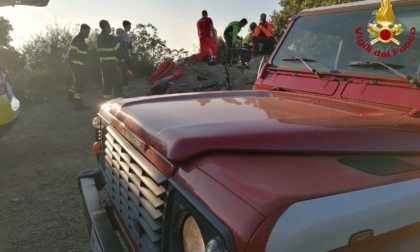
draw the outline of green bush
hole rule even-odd
[[[70,32],[68,26],[61,27],[57,24],[54,25],[46,26],[45,33],[41,33],[32,37],[32,39],[23,46],[23,52],[26,58],[26,69],[25,71],[26,81],[29,88],[39,90],[45,92],[52,92],[63,89],[71,84],[72,76],[68,65],[64,63],[70,42],[73,36]]]
[[[150,75],[154,68],[154,64],[147,59],[139,59],[136,57],[132,57],[131,60],[131,69],[133,72],[135,78],[140,77],[147,77]]]
[[[218,39],[218,43],[217,54],[216,58],[218,63],[223,63],[228,61],[227,58],[227,53],[228,49],[226,44],[222,37],[219,36]]]
[[[31,89],[43,90],[45,92],[53,92],[57,90],[66,90],[72,83],[72,74],[70,70],[69,65],[64,63],[71,40],[78,32],[78,25],[70,32],[67,26],[61,27],[56,24],[51,26],[47,26],[44,33],[35,36],[23,46],[23,55],[26,60],[26,68],[23,75],[27,86]],[[188,51],[183,49],[177,50],[171,50],[166,46],[166,42],[158,37],[157,30],[153,25],[149,24],[145,25],[139,24],[132,30],[131,35],[133,42],[133,48],[131,66],[135,78],[149,76],[156,65],[166,58],[172,58],[175,62],[179,62],[184,57],[188,56]],[[96,48],[97,38],[100,32],[98,29],[94,29],[87,40],[88,48],[88,70],[90,82],[95,84],[100,85],[102,81],[99,59]]]
[[[48,94],[58,92],[65,90],[72,84],[73,78],[70,70],[67,65],[61,64],[45,70],[39,70],[29,71],[24,74],[24,79],[25,81],[24,86],[31,90],[36,90],[40,92]]]

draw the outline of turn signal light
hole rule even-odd
[[[101,129],[101,121],[100,117],[96,116],[98,117],[94,117],[92,121],[92,123],[93,127],[97,129]]]
[[[93,145],[93,149],[94,153],[99,154],[101,153],[101,148],[102,150],[101,145],[102,144],[98,141],[96,141]]]
[[[352,234],[349,240],[349,247],[355,249],[360,248],[366,243],[373,239],[374,235],[374,231],[371,229],[367,229],[369,230],[365,230]]]

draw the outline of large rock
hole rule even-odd
[[[228,75],[231,87],[235,90],[240,90],[251,89],[257,77],[258,69],[263,58],[263,56],[252,58],[248,65],[221,65],[223,64],[209,65],[204,62],[199,62],[196,64],[192,65],[188,63],[183,63],[176,65],[172,72],[180,69],[184,72],[183,76],[177,78],[171,81],[171,85],[184,87],[187,86],[196,87],[208,85],[218,82],[226,81]],[[164,94],[171,86],[163,80],[161,84],[153,85],[148,82],[146,78],[138,79],[130,81],[129,86],[134,87],[132,90],[125,91],[125,95],[132,97],[135,96],[141,96],[153,94]],[[208,80],[198,80],[198,76],[199,76]]]

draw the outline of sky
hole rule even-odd
[[[48,25],[68,26],[71,30],[81,23],[88,23],[92,29],[99,28],[99,20],[104,19],[109,21],[112,27],[117,28],[122,27],[122,20],[129,20],[133,27],[138,23],[146,24],[150,23],[157,28],[158,36],[167,42],[167,46],[171,49],[185,49],[192,53],[197,52],[199,45],[196,24],[197,20],[201,18],[201,10],[207,10],[219,35],[222,35],[224,29],[229,22],[238,21],[242,18],[247,18],[249,23],[258,22],[260,13],[266,13],[268,20],[274,11],[280,11],[279,0],[243,0],[239,1],[233,0],[150,0],[146,1],[142,0],[50,0],[49,5],[45,7],[30,7],[26,6],[4,7],[0,8],[0,15],[9,21],[13,28],[11,35],[13,40],[11,44],[18,49],[31,39],[33,35],[42,34]],[[240,35],[245,36],[248,31],[248,27],[242,29]]]

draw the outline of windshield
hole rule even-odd
[[[420,6],[400,7],[393,6],[393,11],[395,15],[395,22],[387,26],[382,22],[376,20],[376,14],[378,10],[369,10],[299,17],[290,29],[273,59],[272,66],[277,67],[309,70],[301,60],[292,60],[299,57],[321,72],[333,72],[376,75],[382,76],[386,75],[395,76],[395,73],[380,64],[370,64],[374,62],[384,63],[404,74],[418,79],[420,68],[420,36],[416,26],[420,29]]]

